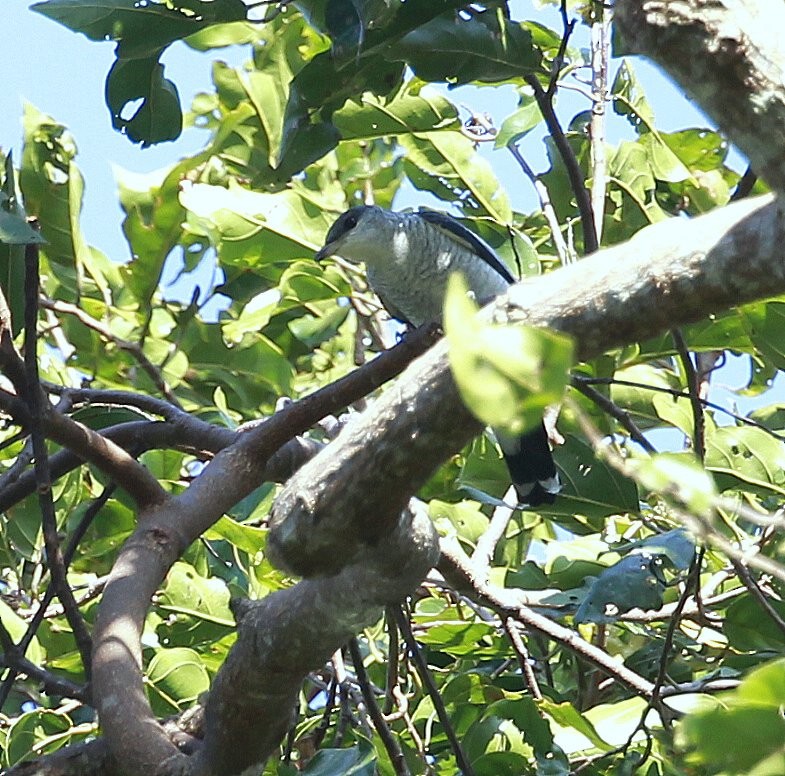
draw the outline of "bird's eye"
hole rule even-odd
[[[344,223],[347,230],[353,229],[357,224],[357,218],[354,216],[350,216],[346,218]]]

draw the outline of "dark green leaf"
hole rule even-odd
[[[15,174],[11,152],[5,158],[4,171],[0,196],[0,290],[8,306],[11,318],[10,322],[12,336],[16,336],[22,329],[24,317],[24,278],[25,270],[23,245],[27,243],[43,241],[43,237],[28,224],[16,186]]]
[[[165,48],[172,43],[216,23],[245,20],[247,6],[240,0],[225,0],[221,3],[204,0],[181,0],[172,2],[125,0],[101,0],[95,3],[85,3],[80,0],[49,0],[32,5],[31,9],[97,41],[116,41],[116,60],[107,76],[106,99],[112,119],[113,126],[144,147],[179,137],[182,129],[182,117],[176,85],[163,76],[163,66],[159,60]]]
[[[660,534],[656,534],[634,543],[629,546],[630,550],[638,551],[644,549],[647,554],[665,556],[675,570],[683,571],[687,570],[691,564],[695,553],[695,544],[687,532],[682,527]]]
[[[177,88],[173,82],[163,76],[164,68],[160,63],[157,55],[144,59],[118,59],[113,65],[107,77],[106,100],[111,114],[113,127],[144,147],[161,142],[175,140],[180,136],[182,129],[182,116]]]
[[[765,613],[759,602],[750,595],[743,595],[732,602],[728,608],[724,631],[731,647],[741,651],[782,652],[785,648],[785,636],[775,622]],[[769,598],[769,604],[780,617],[785,619],[785,602]]]
[[[337,749],[321,748],[309,762],[306,768],[300,773],[304,776],[375,776],[377,758],[371,745],[365,741],[361,741],[358,745],[345,749]]]
[[[736,691],[714,699],[707,698],[702,708],[685,718],[679,726],[679,737],[683,747],[687,749],[687,760],[694,766],[703,766],[704,772],[731,774],[741,776],[754,773],[766,776],[782,773],[782,766],[785,755],[785,723],[781,711],[781,692],[785,691],[785,662],[781,659],[760,667],[747,676]]]
[[[533,45],[530,31],[523,25],[506,18],[500,9],[469,14],[469,19],[452,13],[441,16],[411,32],[391,47],[387,54],[389,58],[405,61],[420,78],[429,81],[447,81],[451,83],[466,83],[474,81],[489,83],[496,83],[519,78],[536,70],[540,64],[540,54]]]

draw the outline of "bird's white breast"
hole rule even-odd
[[[388,246],[379,245],[378,257],[367,257],[368,282],[384,302],[416,326],[441,320],[445,293],[449,276],[455,271],[462,272],[475,298],[483,304],[507,289],[508,282],[480,257],[458,242],[421,220],[407,223],[399,220],[393,234],[387,235]],[[379,234],[380,244],[385,235]]]

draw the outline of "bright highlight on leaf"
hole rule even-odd
[[[573,351],[572,343],[562,335],[531,327],[491,324],[481,321],[477,315],[477,306],[468,295],[468,287],[462,276],[455,274],[450,278],[445,302],[444,323],[449,344],[451,367],[463,399],[475,415],[489,425],[517,434],[535,426],[540,420],[546,407],[561,400],[572,361]]]
[[[706,516],[711,514],[718,494],[716,486],[712,477],[690,453],[662,453],[643,460],[636,464],[637,477],[640,482],[654,492],[660,493],[675,500],[695,514]]]

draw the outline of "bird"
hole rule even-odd
[[[481,237],[447,214],[426,208],[411,212],[396,212],[374,205],[357,205],[342,213],[328,230],[324,245],[314,256],[317,261],[336,255],[351,263],[365,264],[368,282],[389,314],[395,319],[411,327],[441,323],[444,300],[448,279],[453,272],[460,271],[466,279],[470,293],[483,305],[505,291],[516,280],[496,253]],[[553,503],[561,486],[544,424],[540,422],[535,428],[519,436],[500,432],[496,433],[520,506],[530,508]]]

